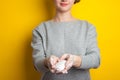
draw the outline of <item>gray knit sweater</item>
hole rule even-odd
[[[37,71],[42,72],[42,75],[41,80],[91,80],[90,75],[89,69],[92,68],[97,68],[100,64],[100,49],[98,48],[97,41],[96,37],[97,37],[96,29],[94,25],[85,20],[79,20],[78,18],[78,20],[66,22],[55,22],[50,20],[42,22],[37,26],[33,29],[32,34],[32,38],[31,45],[33,49],[32,58],[33,56],[34,65],[37,70]],[[68,72],[68,74],[59,74],[51,73],[43,64],[43,59],[44,61],[45,57],[49,57],[50,55],[54,55],[59,57],[63,55],[63,54],[67,53],[77,55],[82,57],[82,62],[80,67],[78,68],[72,67]]]

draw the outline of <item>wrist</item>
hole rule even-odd
[[[74,56],[74,60],[73,67],[75,67],[79,68],[81,64],[81,57],[80,56],[72,55]]]

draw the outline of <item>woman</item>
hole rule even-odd
[[[80,1],[81,0],[54,0],[55,5],[56,9],[56,13],[54,17],[51,20],[45,21],[39,24],[33,31],[33,39],[31,43],[31,45],[33,48],[33,55],[34,65],[35,67],[38,71],[43,73],[41,80],[90,80],[90,76],[89,69],[92,68],[97,68],[100,64],[100,51],[97,45],[97,43],[96,36],[97,36],[96,32],[96,28],[92,24],[87,21],[74,18],[71,13],[71,9],[74,4]],[[56,64],[63,60],[65,60],[65,67],[63,70],[59,71],[56,69]]]

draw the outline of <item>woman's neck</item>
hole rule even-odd
[[[56,12],[55,16],[53,17],[53,21],[58,22],[63,22],[70,21],[75,19],[72,15],[70,11],[66,12]]]

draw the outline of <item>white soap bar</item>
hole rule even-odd
[[[64,70],[65,66],[66,60],[62,60],[56,64],[56,70],[60,71]]]

